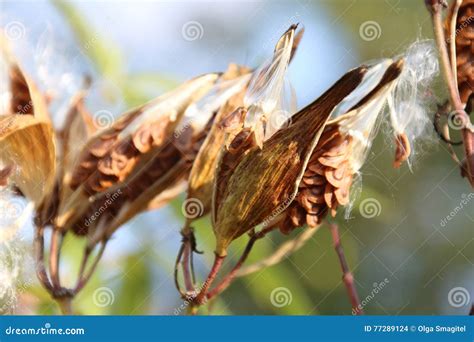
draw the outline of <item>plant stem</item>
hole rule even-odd
[[[50,257],[49,259],[51,279],[53,287],[57,290],[61,287],[60,284],[59,267],[60,253],[62,242],[63,235],[58,229],[54,229],[51,235]]]
[[[73,314],[72,307],[72,299],[74,298],[67,296],[59,298],[57,298],[55,299],[63,315],[71,315]]]
[[[331,223],[328,228],[330,228],[335,250],[338,256],[343,274],[342,278],[347,290],[350,300],[352,307],[352,312],[358,315],[364,314],[362,309],[357,291],[354,282],[354,278],[349,268],[345,257],[340,238],[338,227],[336,224]]]
[[[234,279],[237,273],[248,257],[254,245],[258,238],[256,235],[252,235],[249,240],[245,248],[243,253],[236,264],[233,268],[223,279],[220,283],[207,294],[207,300],[211,299],[225,290],[231,283]]]
[[[36,272],[37,276],[40,282],[48,291],[48,292],[53,293],[53,288],[47,274],[46,269],[44,263],[44,226],[38,226],[35,228],[34,247],[35,252]]]
[[[87,263],[89,258],[92,251],[88,248],[86,249],[81,266],[79,275],[77,283],[75,288],[73,292],[76,294],[86,285],[92,276],[105,250],[107,242],[103,241],[97,254],[94,259],[94,260],[87,273],[84,275]]]
[[[277,225],[273,225],[265,228],[258,232],[251,234],[248,242],[241,256],[233,268],[222,280],[217,286],[208,293],[207,298],[209,300],[221,293],[228,287],[237,275],[243,265],[247,259],[256,241],[266,236],[270,232],[277,228]]]
[[[197,296],[196,295],[195,302],[199,305],[200,305],[204,303],[206,298],[207,292],[215,279],[216,278],[218,273],[222,266],[225,256],[221,256],[215,253],[215,257],[213,265],[210,271],[206,280],[201,288],[201,290]]]
[[[175,286],[178,291],[183,299],[186,295],[185,291],[182,290],[181,287],[179,280],[179,273],[178,275],[179,270],[179,266],[181,262],[184,251],[185,245],[184,247],[184,242],[182,242],[176,258],[174,270],[174,280]]]
[[[189,266],[190,260],[190,253],[192,253],[191,247],[189,241],[186,241],[184,245],[183,256],[182,263],[181,261],[183,272],[183,279],[184,277],[186,291],[189,292],[193,291],[193,283]]]
[[[462,123],[462,135],[466,159],[466,171],[467,177],[472,186],[474,187],[474,133],[472,130],[472,125],[468,116],[464,109],[464,105],[461,101],[455,80],[455,79],[447,48],[446,39],[444,34],[442,16],[442,3],[438,0],[430,0],[428,3],[432,19],[436,44],[439,52],[442,71],[448,90],[450,101],[455,111],[455,115]]]

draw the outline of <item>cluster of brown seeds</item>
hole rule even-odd
[[[310,159],[298,189],[298,193],[293,202],[287,210],[285,219],[281,227],[281,232],[288,233],[295,228],[300,227],[306,224],[310,227],[314,227],[318,226],[330,210],[332,216],[335,216],[339,205],[345,205],[349,203],[350,188],[352,183],[353,173],[350,163],[351,137],[340,133],[337,125],[329,125],[324,131],[319,142]]]

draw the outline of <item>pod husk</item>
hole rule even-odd
[[[235,239],[261,223],[277,209],[284,210],[293,200],[298,190],[298,186],[306,168],[309,158],[319,139],[333,108],[358,86],[367,70],[364,65],[347,73],[321,97],[293,116],[291,125],[281,129],[265,142],[262,149],[256,146],[244,149],[246,154],[229,170],[225,162],[229,150],[224,150],[221,155],[213,193],[213,226],[216,237],[216,254],[220,256],[226,255],[229,244]],[[238,136],[233,140],[240,139],[245,143],[252,139],[250,134],[242,140],[242,136]]]

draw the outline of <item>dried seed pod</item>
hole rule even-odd
[[[221,124],[224,119],[228,118],[230,114],[243,105],[243,99],[247,86],[247,82],[244,82],[238,92],[228,99],[226,103],[219,109],[202,143],[194,146],[197,148],[197,155],[195,159],[190,172],[187,198],[193,198],[199,200],[202,204],[203,208],[201,216],[209,212],[211,208],[211,202],[215,172],[219,153],[224,142],[225,136],[225,132]],[[250,69],[232,64],[223,76],[224,78],[228,72],[230,78],[235,78],[249,73]]]
[[[126,113],[110,128],[100,133],[88,143],[79,159],[78,165],[72,174],[70,185],[72,189],[76,189],[81,185],[88,195],[103,191],[118,181],[123,181],[130,173],[136,164],[140,155],[148,152],[154,146],[160,146],[171,137],[176,126],[188,105],[206,93],[218,78],[218,74],[208,74],[187,82],[175,90],[165,94],[145,105]]]
[[[86,144],[71,174],[68,185],[74,190],[68,198],[61,204],[56,224],[63,229],[70,226],[76,226],[77,219],[84,222],[81,218],[89,212],[92,205],[89,197],[93,195],[98,198],[105,198],[104,196],[115,191],[126,184],[128,179],[133,178],[155,155],[164,154],[156,160],[180,158],[181,154],[175,151],[172,157],[167,156],[170,152],[169,145],[173,144],[173,133],[188,106],[208,92],[220,75],[214,73],[201,76],[187,82],[173,91],[165,94],[145,105],[126,113],[109,128],[99,132]],[[152,164],[155,178],[159,170],[166,169],[166,163],[160,164]],[[91,200],[96,201],[96,197]]]
[[[364,162],[376,128],[377,119],[390,92],[402,69],[403,62],[400,60],[394,63],[390,60],[386,60],[372,67],[354,93],[339,104],[332,114],[336,117],[328,123],[311,156],[298,189],[298,194],[290,205],[280,223],[280,230],[284,233],[289,233],[295,228],[306,224],[310,227],[315,227],[319,225],[329,212],[335,217],[338,206],[348,205],[350,198],[350,190],[354,175],[360,168]],[[348,113],[343,115],[343,111],[352,106]],[[357,93],[357,97],[352,96]]]
[[[4,104],[1,109],[6,109],[7,111],[1,114],[21,114],[19,115],[29,114],[33,115],[37,118],[46,122],[50,122],[50,118],[47,106],[47,100],[31,77],[25,73],[19,64],[9,50],[8,45],[3,37],[0,37],[1,53],[5,63],[5,67],[7,72],[9,85],[9,104]]]
[[[7,165],[15,165],[18,171],[9,177],[12,181],[28,199],[32,201],[38,206],[42,202],[45,195],[51,192],[54,183],[56,166],[54,136],[53,130],[50,124],[39,119],[31,115],[22,115],[14,114],[10,115],[0,116],[0,143],[2,147],[0,154],[0,161]]]
[[[166,135],[161,137],[162,141],[160,145],[154,146],[158,140],[158,135],[142,126],[131,135],[131,142],[124,139],[122,145],[116,143],[108,159],[101,158],[108,163],[98,163],[102,175],[99,179],[98,186],[110,187],[106,193],[100,192],[94,199],[92,204],[81,214],[68,221],[73,225],[75,232],[79,234],[87,234],[91,225],[87,219],[107,199],[104,195],[120,190],[120,196],[114,202],[107,206],[107,215],[103,215],[100,221],[105,222],[113,220],[107,229],[109,234],[121,224],[137,213],[147,209],[150,203],[156,197],[163,199],[162,192],[175,188],[188,176],[190,168],[196,156],[214,121],[214,112],[247,82],[245,78],[239,78],[235,72],[223,74],[206,95],[196,102],[190,104],[180,116],[182,120],[177,124],[172,123],[174,130],[170,135],[165,128]],[[119,169],[124,177],[120,179],[107,178],[104,176],[113,177]],[[161,121],[156,124],[171,125],[166,121]],[[137,152],[141,152],[139,158],[132,159]],[[162,179],[168,180],[163,183]]]
[[[217,241],[216,254],[220,256],[225,256],[228,246],[232,241],[262,222],[273,213],[277,207],[283,210],[288,206],[296,195],[313,150],[319,139],[329,117],[335,106],[339,103],[357,87],[367,71],[367,67],[360,67],[344,75],[336,84],[317,100],[293,116],[291,125],[280,129],[264,143],[261,150],[257,145],[253,131],[245,128],[236,136],[229,148],[224,151],[221,157],[215,183],[213,203],[213,226]]]

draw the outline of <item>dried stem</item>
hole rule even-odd
[[[44,226],[40,226],[35,228],[34,246],[36,267],[36,273],[38,278],[43,286],[51,293],[53,292],[53,288],[47,274],[44,262]]]
[[[54,229],[51,235],[51,240],[50,255],[49,259],[51,279],[53,286],[56,290],[60,288],[59,264],[61,247],[62,245],[63,235],[59,229]]]
[[[231,283],[234,279],[237,273],[241,267],[248,257],[256,241],[260,238],[256,235],[252,235],[249,240],[245,248],[243,253],[236,264],[233,268],[223,279],[218,285],[207,294],[207,300],[211,299],[225,290]]]
[[[241,256],[234,267],[232,269],[221,281],[217,286],[206,295],[206,299],[211,299],[224,291],[231,283],[235,278],[238,272],[247,259],[256,241],[266,236],[270,232],[279,227],[275,224],[267,227],[258,232],[254,232],[250,233],[250,238]]]
[[[202,285],[201,290],[197,296],[195,297],[194,302],[200,305],[204,303],[209,289],[216,277],[223,264],[223,262],[225,258],[225,256],[221,256],[215,253],[215,257],[213,265],[204,284]]]
[[[336,224],[331,223],[328,228],[330,228],[335,250],[338,256],[343,274],[342,278],[345,285],[351,302],[352,308],[352,312],[358,315],[364,314],[361,306],[358,294],[355,285],[353,276],[348,266],[341,243],[338,227]]]
[[[105,250],[106,245],[108,241],[102,241],[100,248],[97,254],[94,259],[94,260],[87,273],[85,273],[86,266],[90,257],[92,250],[88,248],[86,248],[81,266],[79,275],[78,280],[76,286],[74,290],[74,294],[77,294],[88,282],[92,276]]]
[[[62,314],[65,315],[71,315],[73,314],[72,305],[72,299],[74,298],[67,296],[59,298],[55,298],[57,302]]]
[[[450,28],[449,47],[450,59],[452,67],[452,73],[454,78],[454,82],[457,83],[457,77],[456,64],[451,61],[456,61],[456,29],[457,17],[459,9],[462,3],[462,0],[455,0],[452,10],[452,15],[450,23]]]
[[[474,186],[474,133],[472,130],[472,125],[468,116],[464,109],[464,105],[461,101],[452,66],[449,56],[443,27],[442,10],[444,5],[444,1],[438,0],[428,0],[426,2],[431,14],[434,30],[435,39],[439,53],[442,71],[448,90],[450,102],[455,111],[455,116],[462,124],[462,135],[466,158],[466,170],[467,176],[472,186]]]
[[[185,246],[184,242],[182,242],[176,258],[174,270],[174,278],[175,286],[178,291],[183,298],[187,295],[186,294],[182,289],[179,280],[179,266],[181,262],[183,255],[185,247]]]
[[[184,246],[182,265],[183,272],[183,276],[185,283],[186,291],[189,292],[193,291],[193,282],[190,270],[190,256],[192,252],[191,247],[189,242],[186,242]]]
[[[190,226],[190,222],[187,220],[184,227],[181,231],[182,239],[182,243],[177,256],[175,264],[174,277],[175,285],[177,289],[180,293],[183,298],[186,297],[187,293],[193,293],[195,284],[195,278],[193,262],[193,255],[195,251],[196,246],[193,228]],[[179,279],[179,267],[180,263],[183,272],[183,276],[185,284],[186,291],[182,291]]]

